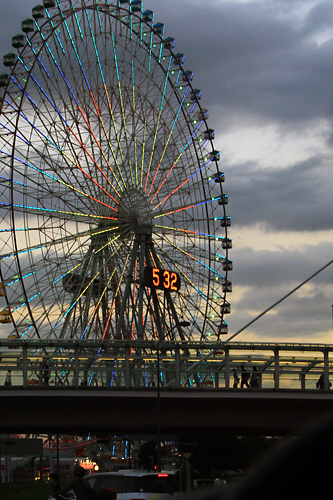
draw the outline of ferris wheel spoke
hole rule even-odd
[[[81,69],[95,107],[97,113],[102,126],[110,148],[112,153],[113,159],[117,165],[118,171],[124,183],[125,182],[122,176],[117,158],[109,136],[107,132],[97,105],[90,86],[85,72],[83,67],[76,47],[72,36],[69,29],[67,21],[64,19],[64,23],[72,45]],[[109,105],[117,137],[119,148],[120,144],[116,128],[109,96],[106,85],[103,73],[95,40],[89,16],[87,9],[85,9],[86,15],[88,20],[90,31],[94,44],[95,52],[98,60],[98,64],[102,79],[104,88]],[[97,139],[94,137],[97,144],[113,175],[115,179],[118,184],[120,191],[122,189],[116,176],[106,156]],[[80,107],[79,106],[80,111],[90,130],[93,135],[94,135]],[[59,8],[61,12],[63,19],[64,15],[59,4]]]
[[[169,226],[164,226],[155,224],[154,227],[159,229],[160,231],[161,229],[161,234],[172,234],[179,233],[179,234],[183,233],[189,237],[198,237],[198,239],[202,239],[207,240],[207,239],[218,240],[223,240],[224,238],[225,237],[218,234],[212,234],[195,231],[187,230],[188,229],[177,228]]]
[[[161,102],[156,126],[155,133],[153,140],[152,150],[149,162],[145,184],[145,186],[144,190],[146,191],[147,187],[148,179],[150,172],[153,159],[154,152],[157,134],[159,129],[159,125],[163,108],[164,101],[165,97],[169,75],[172,60],[172,56],[170,56],[169,62],[168,69],[166,73],[164,85]]]
[[[174,163],[156,191],[150,202],[151,204],[155,198],[174,169],[183,154],[188,147],[191,143],[192,139],[194,136],[200,125],[199,125],[192,135],[190,139],[184,147]],[[210,158],[198,169],[182,183],[172,192],[154,207],[153,211],[162,204],[182,187],[190,180],[196,175],[209,165],[214,159]]]
[[[192,291],[197,293],[206,303],[205,312],[201,317],[205,320],[208,308],[214,308],[214,304],[210,301],[208,296],[201,289],[200,291],[199,284],[202,289],[202,276],[198,275],[198,285],[195,284],[193,278],[191,279],[185,271],[184,265],[182,267],[175,262],[162,250],[163,254],[166,259],[172,263],[173,267],[175,267],[184,279],[186,284],[192,289]],[[188,295],[187,302],[192,305],[193,308],[197,310],[197,304],[193,300],[189,298],[191,294],[187,290]],[[193,267],[189,267],[189,271],[193,274]],[[202,310],[202,307],[199,308]]]
[[[110,138],[107,132],[101,115],[99,111],[88,82],[87,82],[90,92],[92,98],[106,137],[108,141],[110,148],[112,152],[113,159],[117,166],[120,176],[125,187],[126,187],[126,183],[121,172],[118,161],[111,143]],[[109,98],[106,86],[106,84],[102,68],[98,51],[88,12],[86,8],[85,10],[86,15],[88,22],[90,31],[93,42],[96,55],[98,61],[98,65],[102,80],[104,89],[105,91],[109,103]],[[114,173],[112,168],[107,159],[103,150],[101,149],[103,155],[107,162],[109,167],[114,175],[120,189],[122,189],[118,180]],[[98,16],[99,20],[100,22],[100,16]]]
[[[117,228],[109,228],[102,230],[92,230],[84,231],[80,233],[71,234],[67,236],[49,241],[45,241],[42,247],[39,245],[30,246],[29,248],[20,248],[20,252],[24,252],[36,250],[41,248],[45,249],[59,245],[62,245],[73,241],[77,241],[83,238],[90,238],[93,236],[104,234],[109,234],[117,230]],[[40,228],[19,228],[15,231],[40,231]],[[4,230],[2,231],[13,231],[14,229]],[[0,255],[0,259],[5,257]],[[115,239],[119,238],[118,234]],[[112,243],[115,240],[111,240]]]
[[[71,217],[77,217],[80,222],[87,220],[111,220],[118,221],[117,217],[111,217],[86,213],[75,212],[71,212],[63,210],[59,210],[50,208],[16,204],[4,203],[0,202],[0,208],[13,208],[17,212],[23,212],[25,213],[30,212],[31,214],[36,213],[42,213],[49,217],[61,217],[66,218]]]
[[[4,136],[4,134],[8,134],[9,133],[12,137],[16,136],[16,138],[23,142],[27,145],[30,145],[30,142],[21,135],[19,133],[15,133],[15,130],[10,129],[9,127],[4,124],[0,122],[0,127],[2,127],[7,132],[2,131],[2,134],[0,131],[0,135],[2,135],[2,139],[9,145],[9,142],[5,141]],[[5,152],[4,154],[6,154]]]
[[[37,53],[31,43],[28,37],[25,37],[26,42],[30,47],[32,51],[35,55],[37,58],[38,63],[39,65],[43,70],[47,76],[47,77],[51,77],[50,76],[47,69],[46,68],[41,59],[37,54]],[[18,61],[19,59],[22,64],[22,61],[18,55]]]
[[[102,342],[104,341],[106,336],[107,332],[111,319],[112,314],[115,307],[120,289],[121,284],[123,280],[125,272],[127,268],[127,262],[129,258],[129,254],[127,254],[125,262],[122,270],[121,273],[114,296],[110,310],[105,328],[102,337]]]
[[[98,148],[101,152],[117,182],[120,187],[117,177],[116,177],[112,168],[106,157],[106,156],[87,119],[69,84],[64,75],[48,44],[46,43],[47,48],[53,59],[68,89],[73,97],[79,111],[87,126],[89,131],[93,137],[96,144]],[[119,194],[99,165],[96,162],[94,158],[90,152],[86,149],[84,144],[78,137],[70,125],[65,121],[70,131],[78,142],[80,146],[84,149],[99,171],[111,186],[119,197]],[[72,37],[69,30],[66,20],[64,22],[68,33],[71,39],[74,50],[84,75],[84,77],[89,89],[90,87],[85,73],[83,68],[77,51]],[[90,89],[90,93],[96,107],[96,109],[100,117],[100,115],[95,100]]]
[[[55,34],[56,38],[61,49],[64,54],[66,53],[61,41],[57,32],[57,29],[53,22],[51,17],[47,9],[45,9],[48,19],[53,29],[53,33]],[[35,21],[35,26],[36,24],[37,29],[39,29],[39,25],[37,21]]]
[[[180,111],[182,110],[184,103],[189,87],[187,87],[183,97],[179,106],[179,108],[174,121],[171,127],[170,133],[167,141],[165,146],[154,177],[151,187],[149,191],[148,196],[150,196],[152,189],[154,183],[158,173],[161,165],[168,145],[173,131],[178,119]],[[182,150],[177,159],[168,172],[165,180],[161,182],[159,187],[156,191],[154,196],[151,201],[153,200],[163,186],[164,183],[172,172],[174,168],[191,142],[192,139],[199,129],[203,121],[201,121],[195,130],[190,139]]]
[[[116,50],[115,42],[114,33],[111,26],[111,31],[112,43],[114,59],[116,70],[117,80],[119,95],[120,102],[121,106],[121,110],[123,125],[125,133],[126,133],[126,122],[124,112],[124,108],[122,94],[120,79],[118,64]],[[123,155],[121,155],[123,160],[124,160]],[[121,152],[121,147],[120,150]]]
[[[100,275],[100,270],[98,270],[91,279],[87,279],[87,282],[82,286],[82,290],[77,286],[77,293],[73,297],[70,305],[66,311],[58,320],[56,324],[53,329],[53,333],[57,329],[60,324],[65,320],[65,324],[63,325],[62,330],[60,337],[62,337],[66,333],[67,323],[68,323],[67,318],[69,318],[73,310],[80,300],[93,285],[95,280],[98,279],[99,273]],[[108,323],[104,330],[103,341],[106,334]],[[114,254],[113,254],[108,258],[111,259]],[[85,260],[88,262],[89,257]],[[118,248],[122,245],[121,242]],[[87,307],[87,314],[89,311]],[[113,252],[116,253],[117,249]],[[112,308],[110,314],[110,316],[112,312]],[[85,276],[85,270],[84,273]],[[109,324],[109,319],[108,322]]]
[[[182,99],[180,104],[175,118],[172,126],[167,140],[164,149],[160,158],[159,161],[158,165],[156,169],[155,175],[152,182],[148,193],[149,198],[153,187],[161,165],[171,138],[174,129],[181,111],[187,94],[188,88],[187,88]]]
[[[111,210],[117,212],[117,209],[109,205],[90,195],[76,188],[71,184],[69,184],[41,169],[31,164],[16,157],[13,157],[13,159],[23,165],[36,171],[44,176],[49,178],[61,185],[78,194],[88,198],[92,200],[105,206]],[[10,158],[13,156],[4,151],[0,150],[0,154],[3,154]],[[19,171],[18,169],[18,173],[22,173]],[[31,179],[29,174],[28,178],[29,177]]]
[[[192,254],[186,251],[180,247],[173,243],[167,238],[165,237],[164,239],[170,246],[178,251],[187,257],[188,257],[202,266],[209,270],[212,274],[213,275],[222,279],[225,279],[225,276],[221,274],[215,269],[214,269],[203,262]],[[199,275],[201,275],[200,272],[200,267],[199,270]]]
[[[155,214],[153,218],[154,219],[156,219],[162,217],[166,217],[170,215],[172,215],[178,212],[187,211],[199,206],[218,201],[222,197],[220,196],[206,200],[197,201],[197,202],[187,206],[183,207],[179,207],[179,204],[176,208],[172,207],[174,209],[172,210]]]
[[[117,269],[116,266],[113,270],[112,274],[110,276],[109,280],[97,302],[88,321],[87,320],[87,325],[84,330],[81,336],[81,339],[83,339],[92,324],[92,322],[95,317],[101,302],[106,293],[115,273]]]
[[[90,175],[83,169],[73,160],[56,144],[39,129],[21,112],[19,112],[20,116],[26,121],[27,121],[32,128],[45,139],[53,146],[55,147],[57,151],[61,153],[62,155],[79,169],[81,173],[88,177],[92,182],[110,198],[115,202],[118,203],[118,201],[105,189]],[[87,152],[92,161],[98,166],[95,161],[90,154],[86,149],[82,142],[78,138],[78,141],[81,145],[83,149]],[[12,103],[7,103],[16,111],[18,111]],[[103,172],[103,176],[109,181],[109,180]],[[100,170],[100,167],[97,168]]]

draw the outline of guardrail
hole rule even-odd
[[[239,378],[237,388],[241,387],[244,372],[250,375],[248,383],[256,379],[256,390],[274,389],[311,390],[318,388],[318,381],[322,390],[329,391],[331,387],[330,379],[333,375],[333,345],[297,344],[244,343],[221,343],[162,341],[158,345],[157,341],[106,341],[102,343],[91,341],[57,340],[52,341],[38,340],[17,341],[9,340],[0,340],[0,386],[9,385],[30,388],[43,386],[54,387],[58,386],[69,387],[118,387],[127,388],[144,387],[148,388],[157,386],[157,378],[159,373],[161,388],[197,388],[217,390],[224,389],[236,389],[234,385],[235,379]],[[156,355],[159,347],[159,361]]]

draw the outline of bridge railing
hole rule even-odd
[[[153,341],[113,341],[101,343],[90,341],[23,341],[0,340],[0,386],[7,386],[6,380],[12,386],[31,388],[43,386],[54,387],[88,387],[137,388],[141,387],[156,388],[159,375],[161,388],[224,390],[234,389],[235,378],[240,378],[236,388],[241,387],[245,371],[250,376],[248,383],[255,378],[257,382],[257,390],[273,389],[308,390],[316,389],[319,381],[321,390],[329,391],[331,387],[330,379],[333,378],[333,345],[297,344],[177,342],[162,341],[159,345]],[[159,346],[159,367],[157,356]]]

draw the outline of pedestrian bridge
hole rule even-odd
[[[192,435],[222,432],[280,434],[289,431],[325,412],[333,410],[333,393],[330,381],[333,375],[333,347],[329,345],[297,344],[172,342],[115,341],[101,343],[89,341],[16,341],[4,340],[0,342],[0,425],[3,432],[91,432],[144,435],[156,435],[157,402],[160,398],[162,435]],[[257,389],[234,387],[234,374],[241,378],[241,366],[251,375],[256,367]],[[320,390],[315,386],[321,377],[322,382]]]
[[[47,385],[51,387],[79,387],[84,385],[91,388],[96,387],[147,388],[156,386],[159,372],[161,387],[184,389],[207,389],[216,390],[233,388],[235,372],[241,380],[241,366],[251,376],[256,368],[256,376],[259,389],[272,389],[307,390],[316,389],[316,385],[322,374],[322,390],[330,391],[330,378],[333,378],[333,346],[312,344],[232,343],[193,342],[115,341],[106,342],[59,340],[52,341],[30,340],[17,342],[13,340],[0,340],[0,386],[5,384],[6,375],[10,369],[10,381],[12,386],[32,389],[37,386]]]

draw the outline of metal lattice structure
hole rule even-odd
[[[165,25],[154,22],[153,11],[144,11],[142,1],[110,0],[44,0],[22,24],[22,33],[13,37],[12,42],[16,52],[5,54],[3,62],[12,72],[0,75],[0,85],[4,90],[1,102],[0,150],[1,230],[1,335],[19,339],[127,340],[162,340],[171,330],[180,341],[217,341],[228,328],[223,316],[231,310],[225,294],[232,289],[227,274],[233,267],[228,255],[232,243],[227,233],[230,219],[226,214],[228,198],[221,187],[225,176],[218,168],[220,153],[213,148],[214,130],[208,126],[208,111],[201,106],[201,91],[193,87],[191,71],[185,66],[185,55],[175,52],[175,39],[165,36]],[[181,280],[181,289],[173,291],[144,286],[141,273],[148,267],[177,273]],[[178,324],[191,322],[186,330]]]
[[[247,372],[251,389],[270,391],[284,390],[291,391],[317,391],[321,389],[332,392],[331,381],[333,377],[333,346],[322,344],[228,343],[221,347],[221,342],[197,342],[165,341],[160,343],[163,353],[158,361],[155,341],[128,341],[120,340],[105,342],[103,350],[98,354],[99,345],[98,341],[52,340],[29,340],[19,343],[8,339],[0,341],[0,387],[10,369],[12,386],[35,387],[46,386],[72,389],[76,387],[87,386],[94,388],[107,388],[111,386],[126,389],[142,387],[156,391],[159,371],[161,376],[161,387],[186,391],[207,390],[224,391],[229,389],[239,391],[242,386],[242,366]],[[255,372],[256,385],[252,388],[251,379]],[[206,351],[211,355],[207,358],[203,355]],[[235,373],[238,380],[235,387]],[[250,392],[244,384],[244,391]]]

